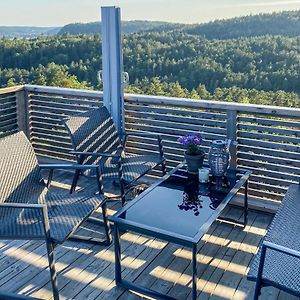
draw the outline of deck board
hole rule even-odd
[[[198,245],[198,299],[252,299],[254,283],[247,280],[245,276],[252,258],[272,219],[271,215],[250,210],[248,226],[244,229],[240,226],[218,221],[214,223]],[[191,299],[191,251],[187,248],[137,234],[131,233],[126,233],[121,236],[122,264],[122,277],[180,299]],[[55,253],[61,299],[109,299],[132,300],[141,299],[141,296],[115,286],[114,277],[114,252],[113,245],[107,247],[71,241],[67,241],[64,245],[58,246]],[[0,290],[15,292],[47,300],[52,299],[52,295],[45,245],[40,241],[0,241]],[[55,174],[51,190],[58,192],[67,192],[71,184],[72,176],[68,173],[59,172]],[[261,299],[286,299],[287,294],[272,288],[263,288]],[[89,178],[82,178],[79,182],[79,188],[95,191],[95,186]],[[240,219],[242,215],[242,209],[234,207],[229,207],[226,212],[228,216]],[[95,235],[96,225],[84,224],[81,234]],[[113,214],[120,206],[120,202],[115,200],[108,203],[108,213]],[[107,183],[106,190],[110,189],[110,195],[118,193]]]

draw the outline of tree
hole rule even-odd
[[[199,84],[198,89],[197,87],[197,92],[200,98],[203,99],[210,99],[210,94],[207,90],[204,84]]]
[[[7,82],[5,86],[6,87],[12,87],[17,85],[14,78],[10,78]]]

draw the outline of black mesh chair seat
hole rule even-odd
[[[300,185],[291,185],[286,194],[269,228],[264,241],[273,243],[293,250],[300,251],[300,240],[299,236],[300,232]],[[267,249],[265,259],[263,266],[262,280],[266,285],[270,284],[274,286],[288,291],[292,293],[300,294],[300,258],[295,257],[272,249]],[[259,252],[254,258],[248,274],[248,279],[256,281],[258,276],[258,272],[262,249],[260,248]]]
[[[96,196],[83,193],[77,193],[76,195],[64,194],[57,194],[48,192],[45,197],[45,200],[47,205],[51,239],[56,243],[62,243],[82,224],[83,220],[99,207],[103,201],[103,195]],[[44,233],[43,225],[41,221],[41,215],[37,210],[27,209],[19,209],[12,219],[12,214],[6,213],[6,217],[2,218],[0,229],[0,236],[5,237],[20,236],[24,237],[42,236]]]
[[[142,155],[126,154],[122,159],[122,167],[123,177],[126,182],[131,182],[135,180],[139,177],[145,174],[163,161],[160,155]],[[105,162],[101,167],[102,175],[105,178],[118,178],[118,172],[115,171],[119,169],[116,163],[116,159],[112,158],[108,158]]]
[[[96,109],[92,109],[86,112],[72,116],[65,120],[64,123],[70,135],[73,147],[73,152],[76,156],[78,164],[99,165],[102,177],[107,178],[117,178],[120,183],[122,202],[123,205],[125,201],[125,194],[124,187],[135,181],[160,164],[164,175],[166,171],[161,138],[158,134],[134,132],[119,134],[116,129],[113,121],[106,107],[101,107]],[[126,143],[127,137],[132,135],[139,139],[148,138],[157,140],[157,150],[152,153],[143,155],[137,155],[126,153]],[[72,188],[71,190],[75,190],[77,181],[81,172],[77,172],[74,177]]]
[[[54,241],[58,243],[62,243],[81,225],[83,220],[99,207],[103,200],[103,195],[96,196],[83,193],[78,193],[75,195],[68,195],[48,193],[46,198],[48,209],[50,229],[51,236]]]

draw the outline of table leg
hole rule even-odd
[[[245,188],[244,201],[244,226],[246,226],[248,221],[248,179],[245,184]]]
[[[119,229],[117,224],[115,222],[114,227],[114,239],[115,257],[115,278],[116,284],[120,283],[122,279],[121,274],[121,255],[120,238],[120,234]]]
[[[192,299],[195,300],[197,299],[197,245],[194,245],[192,251]]]

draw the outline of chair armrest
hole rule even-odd
[[[271,242],[265,241],[263,243],[263,247],[267,248],[283,253],[299,258],[300,258],[300,251],[294,250],[290,248],[285,247]]]
[[[85,152],[75,151],[71,151],[70,153],[75,155],[88,156],[99,156],[97,157],[101,156],[105,157],[120,158],[121,156],[121,154],[112,154],[105,152]]]
[[[88,165],[70,164],[41,164],[39,165],[40,169],[48,169],[53,170],[57,169],[74,170],[87,170],[96,169],[100,166],[94,165]]]
[[[47,207],[46,204],[37,204],[21,203],[0,203],[0,207],[11,208],[17,208],[21,209],[21,208],[38,209],[43,209]]]

